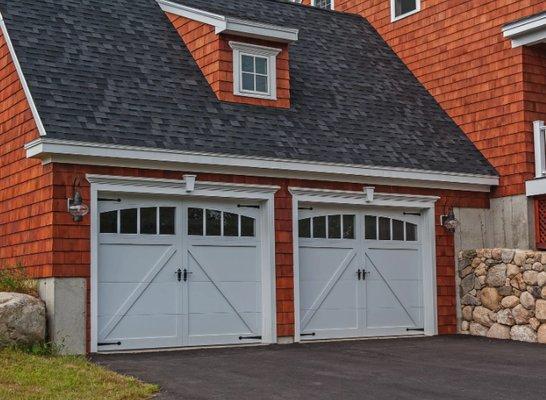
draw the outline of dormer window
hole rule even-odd
[[[334,10],[334,0],[312,0],[312,5],[318,8]]]
[[[230,47],[233,49],[233,87],[235,95],[276,100],[277,96],[276,90],[277,86],[276,77],[276,58],[282,49],[273,48],[238,42],[229,42]]]

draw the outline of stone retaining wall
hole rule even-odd
[[[505,249],[481,249],[463,251],[459,254],[458,271],[460,282],[461,316],[459,324],[460,333],[500,339],[509,339],[530,342],[546,343],[546,252],[541,252]]]

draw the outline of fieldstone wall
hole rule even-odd
[[[537,342],[546,344],[546,252],[541,252],[505,249],[480,249],[463,251],[459,254],[458,271],[460,281],[461,317],[459,327],[461,333],[500,339],[509,339],[528,342]]]

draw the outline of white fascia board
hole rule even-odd
[[[16,70],[21,84],[33,116],[35,122],[40,136],[45,136],[46,132],[43,124],[38,112],[26,80],[23,73],[21,66],[19,62],[12,42],[11,41],[5,22],[1,13],[0,14],[0,29],[3,35]]]
[[[517,47],[527,45],[534,45],[542,42],[546,42],[546,13],[542,13],[531,17],[505,25],[502,30],[504,37],[512,40],[512,47]]]
[[[155,149],[130,146],[69,141],[65,140],[40,138],[25,145],[27,156],[41,159],[45,162],[76,163],[84,164],[173,170],[241,174],[285,178],[299,178],[304,179],[355,182],[368,184],[443,188],[447,189],[489,192],[491,187],[499,184],[499,178],[494,176],[399,168],[291,160],[276,159],[272,158],[190,152],[166,149]]]
[[[156,0],[163,11],[180,16],[209,25],[214,26],[216,34],[224,33],[273,41],[287,43],[298,41],[299,30],[270,24],[266,24],[212,13],[199,9],[186,6],[166,0]]]
[[[529,197],[542,195],[546,195],[546,178],[538,178],[540,179],[535,179],[527,181],[526,184],[526,196]]]

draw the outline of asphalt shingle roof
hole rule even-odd
[[[327,11],[271,0],[175,0],[179,3],[222,14],[300,29],[300,40],[290,47],[291,109],[287,110],[219,102],[172,25],[154,0],[0,0],[0,8],[48,137],[68,140],[284,159],[495,175],[495,171],[365,19],[358,16]]]

